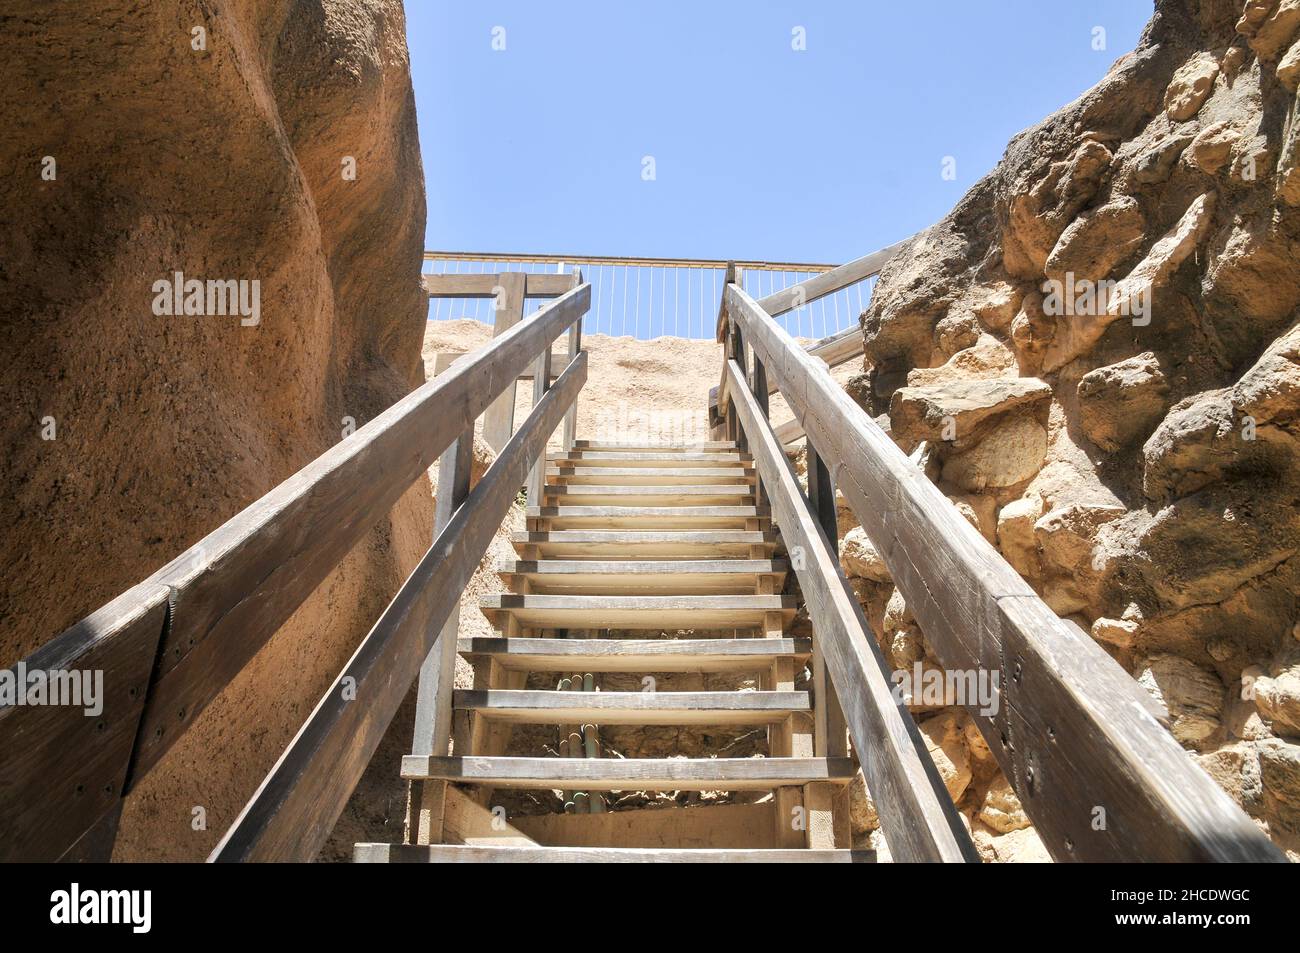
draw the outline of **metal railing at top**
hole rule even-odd
[[[592,285],[592,307],[585,326],[585,333],[646,339],[665,336],[711,340],[714,336],[718,303],[723,290],[727,261],[714,260],[546,255],[429,251],[425,253],[425,274],[491,274],[503,272],[558,273],[581,267],[585,281]],[[870,302],[875,279],[873,275],[779,317],[784,329],[796,338],[820,339],[857,325],[858,317]],[[833,269],[831,264],[747,261],[735,263],[743,270],[743,288],[755,298],[766,297]],[[429,320],[468,318],[488,324],[493,323],[493,302],[482,298],[435,298],[430,303]],[[531,300],[526,310],[530,313],[543,303]]]

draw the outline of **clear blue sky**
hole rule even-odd
[[[428,197],[427,247],[457,250],[842,262],[897,240],[937,220],[999,159],[1010,137],[1072,100],[1101,78],[1115,59],[1132,49],[1152,11],[1152,0],[935,0],[920,2],[732,2],[665,0],[660,3],[406,0],[408,30]],[[1094,26],[1106,29],[1106,50],[1092,50]],[[656,179],[642,180],[643,156],[654,156]],[[956,180],[941,177],[944,156],[956,158]],[[804,27],[807,50],[791,49],[794,27]],[[505,50],[493,50],[493,27],[504,27]]]

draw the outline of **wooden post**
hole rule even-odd
[[[529,506],[542,506],[547,462],[547,446],[543,445],[529,473],[527,488]],[[551,365],[551,351],[549,346],[539,353],[533,365],[533,406],[536,407],[550,387]]]
[[[730,319],[724,357],[724,366],[727,359],[734,360],[742,367],[746,366],[745,348],[742,330],[737,322]],[[728,438],[735,441],[737,448],[743,451],[747,449],[746,436],[735,413],[734,402],[728,400]]]
[[[835,688],[826,671],[824,654],[814,639],[813,656],[813,688],[815,701],[813,753],[818,757],[847,757],[847,728]],[[847,847],[850,837],[847,812],[846,789],[838,790],[832,785],[816,783],[805,786],[805,804],[808,815],[808,846],[812,848]],[[809,438],[806,445],[809,506],[833,554],[838,554],[838,523],[832,474]]]
[[[526,289],[526,274],[522,272],[504,272],[496,276],[500,290],[494,300],[494,337],[498,337],[522,320]],[[517,383],[511,381],[500,396],[495,399],[484,415],[483,435],[487,443],[499,454],[513,433]]]
[[[770,404],[766,370],[758,355],[754,352],[753,356],[751,375],[751,391],[754,395],[762,415],[765,421],[770,421]],[[755,472],[754,482],[755,486],[755,504],[760,507],[765,506],[764,490],[761,477]]]
[[[446,755],[451,729],[456,651],[459,627],[459,604],[447,616],[437,642],[424,661],[419,673],[412,754]],[[434,535],[435,540],[450,521],[455,511],[469,495],[474,433],[472,420],[466,430],[439,458]],[[406,826],[407,843],[441,843],[446,781],[416,781],[409,787]]]
[[[577,401],[576,398],[564,418],[563,443],[563,448],[565,452],[572,450],[576,436],[577,412]],[[581,339],[583,319],[580,318],[570,329],[568,337],[568,359],[571,363],[577,356],[581,349]],[[582,274],[580,269],[575,268],[573,275],[575,288],[582,284]],[[530,497],[530,505],[541,505],[540,500],[535,503]]]

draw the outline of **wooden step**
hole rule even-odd
[[[747,520],[755,519],[766,520],[771,518],[769,507],[743,506],[533,506],[526,509],[528,519],[545,520],[551,530],[576,528],[635,529],[666,528],[725,528],[744,529]]]
[[[735,484],[753,480],[755,475],[752,467],[665,468],[659,467],[633,467],[629,468],[576,466],[562,464],[547,468],[546,482],[557,485],[624,485],[657,486]]]
[[[709,453],[684,452],[679,454],[644,452],[618,452],[572,451],[564,454],[547,454],[548,465],[566,463],[592,467],[629,468],[664,468],[668,467],[691,468],[706,468],[722,466],[753,465],[752,455],[736,451]]]
[[[655,594],[754,594],[762,579],[770,579],[773,587],[770,591],[780,593],[789,566],[785,561],[752,559],[685,560],[548,560],[507,561],[498,566],[498,574],[512,592],[535,594],[616,594],[620,593]]]
[[[469,656],[489,656],[507,670],[608,673],[625,672],[745,672],[765,669],[779,658],[793,658],[797,666],[802,666],[811,654],[811,638],[640,639],[493,638],[477,637],[458,640],[458,653]]]
[[[354,861],[360,863],[654,863],[670,864],[691,863],[875,863],[875,851],[839,849],[689,849],[633,848],[498,847],[455,845],[420,845],[363,843],[355,845]]]
[[[622,452],[633,451],[664,452],[669,453],[696,452],[736,450],[734,441],[710,441],[687,444],[671,444],[623,442],[608,442],[585,440],[574,440],[573,449]]]
[[[493,721],[546,725],[569,725],[579,723],[614,725],[761,725],[782,722],[793,713],[810,711],[809,693],[800,691],[655,692],[578,692],[491,689],[487,690],[457,690],[452,698],[456,709],[474,712]]]
[[[460,783],[474,783],[509,789],[574,789],[608,791],[733,791],[767,790],[816,782],[848,783],[854,777],[855,767],[851,758],[676,758],[654,759],[498,757],[435,757],[424,755],[408,755],[402,758],[401,775],[404,780],[444,780]]]
[[[786,624],[795,616],[797,600],[794,596],[766,595],[646,596],[564,595],[522,595],[506,593],[481,597],[480,608],[494,626],[501,630],[507,617],[513,617],[521,627],[528,628],[629,629],[721,629],[762,627],[767,614],[779,612]]]
[[[631,559],[650,559],[670,557],[730,557],[751,558],[751,549],[760,546],[768,557],[776,546],[776,536],[771,532],[736,530],[675,531],[669,530],[641,531],[560,530],[517,533],[511,535],[511,542],[523,557],[531,556],[522,547],[536,548],[540,557],[565,557],[583,559],[602,557],[623,557]]]
[[[562,505],[570,503],[588,505],[637,506],[754,505],[754,486],[749,483],[707,485],[674,485],[670,487],[659,487],[612,485],[563,485],[547,484],[543,489],[544,503]]]

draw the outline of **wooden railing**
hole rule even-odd
[[[437,291],[430,313],[431,320],[466,318],[492,324],[495,310],[486,303],[497,273],[527,272],[530,297],[557,283],[564,269],[580,266],[592,287],[592,309],[585,322],[586,332],[643,339],[667,336],[697,339],[713,338],[718,301],[729,261],[712,259],[477,252],[427,251],[424,258],[432,273],[424,275],[426,288]],[[858,278],[840,282],[834,292],[820,297],[815,306],[779,310],[788,330],[799,337],[831,337],[853,322],[870,295],[869,280],[876,272],[868,267]],[[779,296],[784,289],[836,270],[837,278],[845,274],[843,267],[813,262],[741,261],[733,263],[743,274],[746,288],[754,297]],[[454,287],[472,288],[478,285],[479,294],[457,294],[443,291]]]
[[[884,266],[909,240],[904,240],[858,258],[763,298],[757,302],[770,317],[775,317],[807,307],[818,300],[878,274]],[[864,342],[860,328],[854,324],[834,334],[807,345],[807,353],[834,368],[864,353]],[[782,445],[790,444],[804,435],[801,425],[796,418],[776,427],[775,434]],[[726,267],[724,288],[733,283],[743,286],[744,262],[729,262]],[[725,367],[722,384],[710,390],[709,401],[710,417],[716,429],[721,420],[718,407],[719,394],[725,384]],[[717,327],[717,340],[723,343],[726,332],[724,302],[720,305]],[[775,384],[769,384],[769,393],[776,393]]]
[[[579,348],[581,321],[590,304],[590,287],[575,276],[558,275],[554,301],[405,397],[146,579],[24,660],[28,670],[104,671],[103,716],[88,719],[78,707],[8,706],[0,709],[0,860],[106,860],[111,853],[123,800],[308,596],[437,459],[446,480],[439,488],[436,539],[215,851],[215,859],[310,859],[320,849],[404,694],[410,689],[488,543],[532,468],[540,476],[547,440],[572,406],[586,378],[586,356]],[[551,344],[567,330],[570,334],[569,362],[552,387],[538,387],[533,410],[476,486],[469,490],[468,467],[474,421],[507,392],[528,369],[548,384]]]
[[[884,693],[889,680],[881,654],[834,566],[834,487],[839,489],[885,562],[898,589],[945,669],[998,674],[996,705],[963,701],[1054,859],[1086,861],[1281,861],[1285,858],[1159,723],[1151,697],[1086,634],[1061,620],[833,379],[824,364],[788,336],[765,309],[734,283],[726,285],[718,329],[727,350],[718,404],[721,428],[748,441],[786,542],[806,548],[810,568],[799,574],[817,642],[880,814],[886,841],[899,859],[970,858],[964,833],[952,826],[952,804],[919,753],[910,716]],[[808,437],[809,487],[828,538],[819,544],[807,526],[806,509],[778,441],[766,422],[766,397],[773,388],[782,394]],[[785,301],[809,298],[834,283],[830,272],[821,285],[783,293]]]

